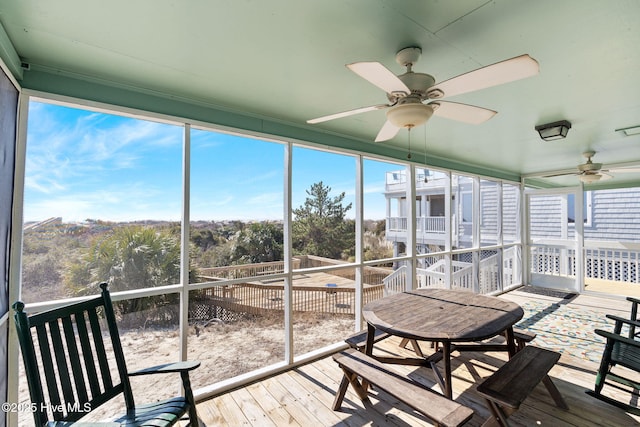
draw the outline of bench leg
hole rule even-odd
[[[375,339],[375,327],[367,323],[367,338],[365,348],[365,354],[368,356],[372,356],[373,352],[373,348]],[[368,382],[363,380],[362,387],[365,394],[369,386]]]
[[[509,427],[509,424],[507,420],[509,414],[506,413],[501,407],[491,400],[485,399],[488,407],[492,415],[483,423],[481,427],[492,427],[494,426]]]
[[[514,336],[515,344],[515,351],[517,352],[523,350],[526,345],[526,341],[520,338]],[[505,338],[505,344],[507,344],[509,339],[508,334],[506,329],[502,334]]]
[[[569,409],[568,405],[551,379],[547,374],[542,381],[544,385],[552,397],[558,407],[567,410]]]
[[[418,341],[414,340],[410,340],[412,346],[414,351],[418,357],[424,358],[424,354],[423,354],[419,345]]]
[[[418,343],[417,340],[405,338],[402,338],[402,339],[399,346],[402,348],[406,349],[407,348],[407,344],[410,342],[414,352],[415,352],[418,357],[424,357],[424,356]]]
[[[335,411],[339,410],[342,405],[343,400],[349,384],[349,380],[347,378],[346,374],[343,376],[335,397],[333,405],[333,410]]]
[[[335,397],[333,406],[333,410],[339,410],[341,406],[347,389],[349,384],[353,385],[354,390],[361,400],[365,402],[369,400],[368,395],[366,391],[362,386],[358,380],[358,376],[356,374],[349,371],[343,367],[341,367],[344,373],[344,374]]]
[[[509,358],[510,359],[514,356],[517,350],[516,347],[515,339],[513,329],[514,328],[510,327],[505,331],[506,334],[507,346]]]

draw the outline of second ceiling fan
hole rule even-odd
[[[573,175],[578,176],[581,181],[586,184],[590,184],[602,180],[613,178],[613,177],[610,173],[640,173],[640,168],[634,167],[603,168],[603,163],[593,163],[592,158],[597,153],[594,151],[588,151],[583,153],[583,155],[587,160],[586,162],[577,166],[577,172],[564,172],[554,173],[541,176],[544,178],[551,178],[560,176]]]
[[[415,72],[411,69],[421,56],[421,50],[418,46],[401,49],[396,55],[396,61],[408,69],[405,73],[397,76],[379,62],[359,62],[345,65],[352,71],[386,92],[389,103],[359,108],[312,119],[306,122],[313,124],[376,110],[386,109],[387,120],[376,137],[375,142],[388,140],[394,137],[401,128],[412,128],[423,124],[434,115],[472,124],[478,124],[486,121],[495,115],[496,111],[480,107],[455,102],[441,101],[442,98],[479,90],[536,75],[539,71],[538,61],[526,54],[483,67],[436,84],[434,77],[428,74]],[[428,100],[436,100],[424,104]]]

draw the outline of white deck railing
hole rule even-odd
[[[593,241],[586,241],[584,250],[585,254],[584,271],[585,278],[599,279],[632,283],[640,283],[640,244],[623,242]],[[530,263],[531,272],[536,273],[560,276],[575,276],[576,256],[574,249],[544,246],[531,248]]]
[[[456,260],[452,261],[451,285],[447,285],[446,274],[447,263],[444,259],[440,259],[427,268],[416,268],[416,277],[418,288],[442,288],[461,289],[474,291],[473,268],[473,263]],[[479,272],[479,293],[485,294],[500,290],[500,286],[498,262],[498,255],[494,254],[486,257],[480,261]],[[502,282],[504,288],[519,282],[515,276],[514,266],[521,265],[518,258],[519,248],[513,247],[506,249],[503,253]],[[402,265],[383,280],[386,295],[406,291],[406,266]]]

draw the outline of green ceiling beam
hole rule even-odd
[[[1,23],[0,24],[0,57],[3,61],[11,73],[17,80],[21,80],[23,76],[22,62]]]

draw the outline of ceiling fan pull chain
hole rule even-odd
[[[410,159],[411,159],[411,132],[412,126],[407,126],[408,130],[408,154],[407,158]]]

